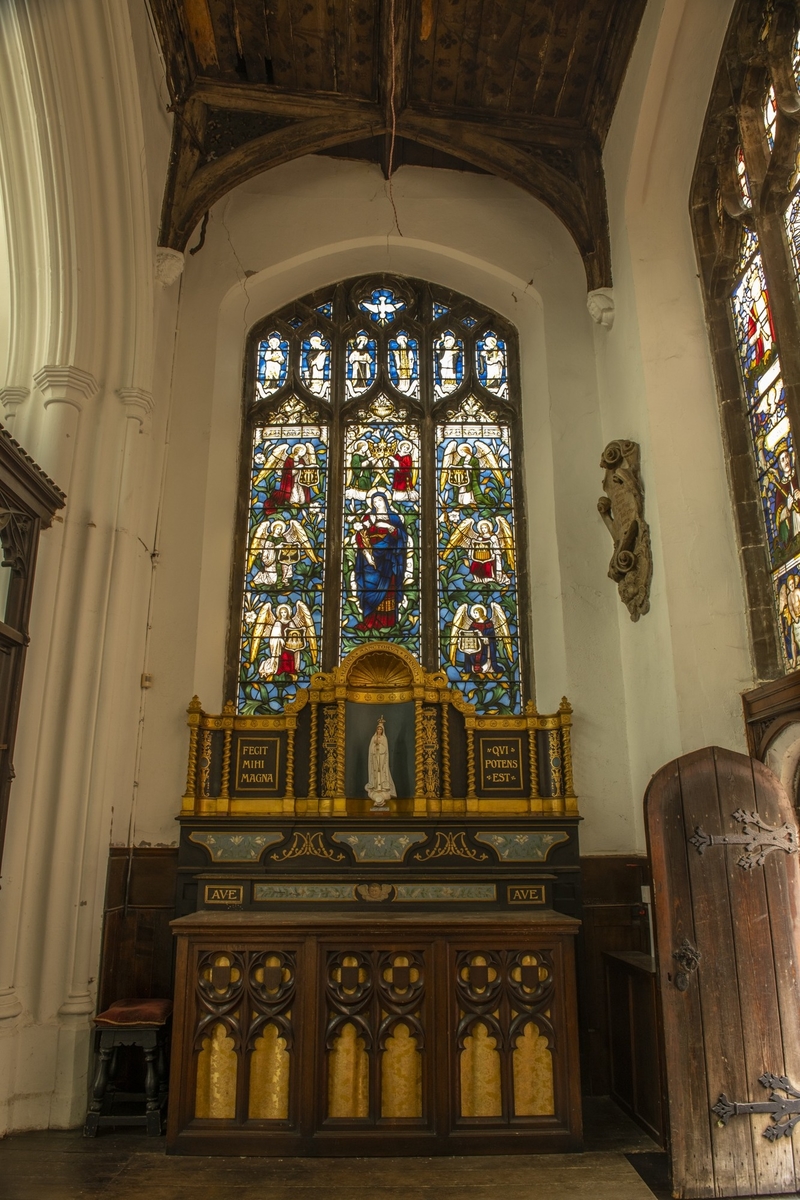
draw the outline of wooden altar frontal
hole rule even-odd
[[[521,716],[484,716],[401,649],[382,643],[353,651],[333,672],[319,674],[280,715],[205,714],[196,698],[189,707],[190,753],[181,824],[177,936],[178,950],[168,1152],[189,1154],[338,1155],[505,1153],[580,1149],[581,1129],[573,943],[579,924],[578,811],[572,782],[570,706],[543,716],[530,703]],[[368,736],[383,716],[398,796],[385,811],[375,811],[364,790]]]

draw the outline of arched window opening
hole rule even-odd
[[[740,0],[734,11],[709,108],[695,174],[692,210],[731,466],[731,480],[738,520],[757,673],[762,679],[800,666],[800,480],[795,433],[800,429],[800,128],[800,32],[790,7]],[[738,367],[735,378],[728,367],[733,357]]]
[[[520,486],[521,434],[517,341],[512,325],[468,298],[413,279],[380,276],[342,282],[292,303],[259,324],[250,338],[246,371],[240,531],[234,581],[236,627],[231,636],[229,690],[241,715],[282,712],[317,670],[328,670],[367,641],[388,640],[408,650],[427,670],[443,670],[451,686],[483,714],[518,715],[530,693],[525,614],[527,610],[523,508]]]

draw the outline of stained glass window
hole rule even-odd
[[[357,647],[381,639],[404,647],[429,670],[442,669],[466,700],[485,713],[519,713],[529,692],[520,616],[526,602],[518,573],[520,500],[515,462],[519,432],[519,385],[515,375],[515,331],[506,322],[466,297],[414,280],[382,276],[345,282],[296,301],[261,324],[253,334],[245,451],[247,526],[242,565],[241,617],[235,651],[238,668],[238,712],[254,715],[280,711],[318,670],[328,670]]]
[[[800,668],[800,490],[796,438],[800,432],[800,380],[796,350],[800,337],[800,131],[796,121],[797,96],[786,70],[790,66],[800,90],[800,35],[796,6],[762,0],[752,6],[739,6],[731,22],[698,153],[691,203],[711,338],[721,384],[722,418],[730,447],[739,447],[742,429],[735,428],[739,411],[747,429],[754,469],[747,471],[738,452],[732,466],[733,500],[739,526],[754,664],[759,678],[773,678],[779,670]],[[726,386],[731,348],[736,358],[741,381],[741,410]],[[764,556],[754,544],[754,513],[760,510]],[[763,618],[771,605],[776,618],[773,630]],[[753,119],[757,108],[763,140]]]
[[[786,618],[792,604],[797,607],[797,631],[800,636],[800,591],[794,596],[800,584],[800,490],[792,431],[786,405],[785,391],[762,255],[757,234],[743,227],[737,264],[739,276],[730,297],[738,354],[745,394],[775,596],[782,627],[782,648],[788,664],[795,665],[800,639],[796,642]]]
[[[327,511],[328,428],[316,422],[304,403],[293,397],[252,430],[247,545],[241,630],[238,711],[247,715],[280,710],[296,695],[297,685],[307,685],[320,660]]]
[[[774,146],[776,122],[777,120],[777,109],[776,98],[774,89],[771,85],[767,91],[763,108],[763,116],[765,129],[770,149],[771,151]]]
[[[437,491],[440,575],[439,596],[440,660],[453,685],[486,714],[520,711],[519,638],[515,520],[512,479],[511,430],[479,400],[470,397],[437,426]]]

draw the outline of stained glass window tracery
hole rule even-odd
[[[715,183],[723,201],[715,220],[719,247],[725,242],[724,260],[730,263],[727,303],[742,386],[743,410],[751,445],[755,486],[760,508],[769,577],[784,668],[800,667],[800,477],[796,455],[793,389],[797,388],[797,357],[791,348],[799,333],[795,305],[800,295],[800,140],[785,82],[776,92],[776,64],[791,62],[796,83],[800,88],[800,30],[788,25],[786,11],[778,22],[775,7],[769,3],[754,13],[750,35],[755,67],[746,88],[734,95],[735,125],[726,125],[727,165],[718,167]],[[761,117],[770,155],[764,155],[753,132],[753,97],[760,71]],[[725,200],[731,168],[740,195]],[[788,293],[787,262],[794,280],[795,298]],[[746,39],[742,29],[736,29],[736,47],[744,47]],[[730,222],[738,223],[738,238],[730,237]],[[783,163],[796,164],[780,178]],[[763,606],[767,589],[760,583]],[[782,215],[782,222],[773,221],[773,213]],[[730,87],[730,74],[720,88]]]
[[[526,604],[516,456],[519,452],[519,389],[514,328],[471,300],[417,281],[384,276],[342,283],[294,303],[265,321],[253,334],[247,433],[242,452],[246,472],[247,528],[242,551],[239,634],[235,649],[239,713],[279,712],[318,669],[328,670],[357,646],[387,639],[409,650],[428,670],[444,669],[455,689],[484,713],[520,713],[529,689],[521,614]]]

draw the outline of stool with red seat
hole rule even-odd
[[[94,1018],[98,1064],[93,1086],[93,1093],[84,1128],[84,1136],[95,1136],[100,1125],[145,1125],[148,1135],[159,1136],[161,1132],[161,1112],[167,1100],[166,1075],[167,1030],[173,1007],[172,999],[121,999]],[[115,1073],[118,1047],[131,1045],[143,1048],[145,1063],[145,1093],[124,1094],[124,1100],[145,1100],[145,1112],[140,1114],[120,1114],[112,1111],[114,1101],[122,1099],[122,1095],[113,1090],[108,1094],[109,1083]]]

